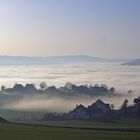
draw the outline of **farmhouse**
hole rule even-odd
[[[123,116],[132,117],[140,117],[140,98],[139,97],[135,99],[134,100],[134,105],[126,107],[121,109],[120,112]]]
[[[110,105],[103,102],[102,100],[98,99],[96,102],[89,106],[88,105],[88,110],[90,110],[92,112],[97,113],[101,113],[106,114],[110,112],[111,110]]]
[[[77,105],[75,109],[69,112],[67,116],[69,116],[66,118],[71,119],[82,120],[86,120],[90,118],[90,116],[87,108],[82,105],[77,106],[79,105]]]
[[[76,106],[76,108],[68,113],[67,117],[68,119],[85,120],[97,118],[106,116],[111,112],[111,108],[110,108],[109,104],[105,104],[104,102],[99,99],[100,100],[98,100],[90,106],[87,107],[89,108],[87,108],[82,105]]]
[[[134,100],[134,101],[136,109],[137,116],[140,117],[140,97],[139,97],[135,99]]]
[[[104,121],[109,120],[109,121],[117,118],[124,117],[140,117],[140,98],[134,99],[134,101],[135,104],[131,106],[127,106],[118,110],[112,110],[110,106],[110,104],[105,103],[101,100],[99,99],[95,102],[89,106],[87,107],[86,107],[82,105],[76,105],[76,106],[73,110],[66,114],[62,114],[60,115],[56,113],[57,114],[46,114],[43,120],[99,120]]]

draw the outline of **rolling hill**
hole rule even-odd
[[[0,123],[5,122],[7,122],[4,118],[0,117]]]
[[[132,66],[136,66],[140,65],[140,58],[138,59],[136,59],[122,64],[125,65]]]
[[[63,63],[71,63],[82,62],[86,63],[84,62],[102,63],[107,62],[107,63],[116,62],[124,62],[129,60],[121,59],[110,59],[106,58],[94,57],[86,55],[75,55],[73,56],[56,56],[40,57],[33,57],[17,56],[0,56],[0,65],[11,65],[15,64],[13,65],[22,64],[46,64]]]

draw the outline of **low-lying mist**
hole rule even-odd
[[[140,66],[135,67],[123,66],[120,64],[95,64],[91,63],[81,64],[74,64],[67,64],[33,65],[19,65],[15,66],[13,65],[9,66],[5,65],[6,66],[0,66],[0,75],[1,79],[0,81],[0,85],[4,85],[7,87],[11,87],[14,83],[18,82],[24,85],[27,83],[34,83],[38,86],[40,82],[45,81],[47,82],[47,86],[50,85],[55,85],[56,87],[60,87],[69,81],[77,85],[81,85],[101,83],[106,84],[110,87],[114,86],[117,90],[116,95],[111,96],[105,95],[88,96],[84,95],[70,96],[58,96],[58,94],[52,96],[51,92],[49,95],[45,94],[40,94],[32,95],[20,93],[8,92],[0,93],[0,115],[2,115],[2,110],[6,110],[3,114],[9,116],[9,112],[19,111],[28,112],[44,112],[42,113],[51,112],[57,112],[59,113],[68,112],[74,108],[78,104],[82,104],[86,106],[90,105],[98,99],[102,99],[106,103],[114,104],[116,108],[120,108],[125,98],[129,99],[129,104],[133,104],[133,100],[140,95],[139,93],[140,89],[139,82],[140,84]],[[127,93],[128,89],[134,91],[131,95]],[[123,95],[118,95],[121,93]],[[16,115],[17,117],[17,112]]]
[[[74,109],[76,106],[81,104],[85,106],[91,105],[93,103],[98,99],[100,99],[104,101],[105,103],[114,104],[116,109],[120,108],[123,102],[126,98],[129,100],[129,105],[133,104],[133,101],[135,97],[137,97],[138,96],[134,94],[132,95],[128,94],[124,95],[111,95],[104,96],[106,95],[94,96],[89,96],[83,95],[79,96],[58,96],[47,94],[49,95],[45,94],[27,95],[29,94],[24,95],[20,93],[1,93],[0,96],[0,116],[6,118],[7,120],[14,121],[25,121],[38,120],[42,118],[46,113],[55,113],[53,112],[60,113],[66,113]]]
[[[8,100],[1,104],[1,108],[4,109],[13,110],[22,111],[41,112],[54,112],[61,113],[68,112],[74,108],[75,108],[76,105],[82,104],[86,106],[87,106],[93,103],[98,99],[102,99],[105,102],[110,104],[114,104],[115,106],[115,108],[120,108],[125,98],[126,100],[126,98],[130,101],[129,104],[133,104],[133,101],[134,97],[129,95],[127,96],[107,96],[108,97],[103,96],[89,97],[88,96],[74,97],[64,98],[66,97],[56,97],[52,96],[52,97],[44,95],[34,95],[36,96],[30,95],[22,96],[17,98],[15,94],[15,100]]]

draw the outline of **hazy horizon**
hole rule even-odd
[[[62,55],[42,55],[44,56],[40,55],[31,55],[33,56],[29,55],[11,55],[3,54],[1,55],[0,53],[0,56],[4,57],[3,56],[7,57],[5,56],[10,57],[67,57],[71,56],[69,57],[80,56],[85,56],[98,58],[111,59],[127,59],[125,60],[129,59],[128,60],[132,59],[136,59],[140,58],[140,57],[109,57],[105,56],[107,57],[99,56],[84,54],[78,54],[64,55],[66,54]]]
[[[95,0],[19,0],[0,0],[0,20],[1,18],[0,27],[0,47],[0,54],[3,55],[26,56],[53,56],[76,55],[85,54],[85,55],[101,57],[108,58],[139,58],[140,46],[140,41],[139,37],[140,33],[140,1],[138,0]]]

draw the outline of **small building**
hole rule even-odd
[[[120,110],[120,112],[123,116],[127,117],[125,116],[130,117],[140,117],[140,98],[136,98],[135,100],[134,98],[134,105],[125,107]]]
[[[130,117],[136,117],[137,115],[137,110],[135,105],[133,106],[129,106],[125,108],[121,109],[120,113],[124,115],[122,116],[124,116],[127,117],[125,116]]]
[[[136,110],[136,114],[139,118],[140,116],[140,97],[139,97],[135,99],[134,100]]]
[[[76,108],[68,113],[67,118],[68,119],[82,120],[86,120],[90,118],[90,116],[87,108],[82,105],[80,105],[78,106],[77,104]]]
[[[111,110],[110,105],[103,102],[102,100],[98,99],[97,101],[87,108],[82,105],[76,106],[77,107],[73,110],[69,112],[67,116],[68,116],[67,119],[83,120],[91,120],[97,118],[101,118],[108,117],[110,112],[111,112]]]
[[[109,113],[111,110],[110,105],[103,102],[102,100],[98,99],[96,102],[89,106],[88,107],[88,108],[90,111],[96,113],[94,112],[100,113],[98,112],[105,114]]]

